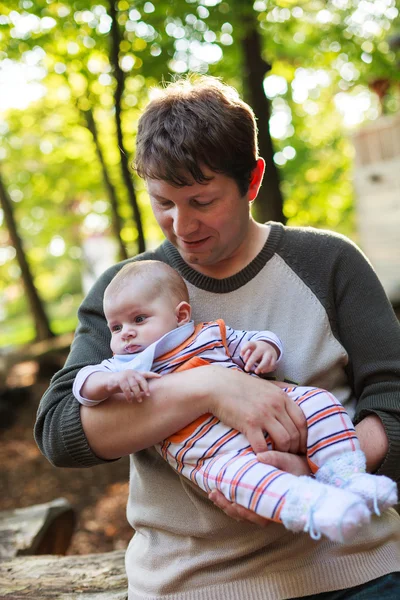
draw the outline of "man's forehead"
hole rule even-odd
[[[149,179],[146,180],[146,184],[149,195],[162,199],[171,199],[177,197],[190,199],[211,194],[214,190],[218,189],[221,183],[217,174],[211,176],[209,180],[202,183],[194,182],[191,184],[183,186],[177,186],[165,180]]]

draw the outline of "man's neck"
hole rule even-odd
[[[243,269],[257,256],[264,246],[268,238],[270,230],[270,226],[258,223],[252,220],[249,227],[246,237],[241,244],[230,257],[212,265],[189,265],[195,270],[207,276],[217,279],[224,279],[236,274]]]

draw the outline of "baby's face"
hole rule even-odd
[[[114,354],[132,354],[142,351],[154,342],[170,331],[178,327],[178,319],[173,303],[166,294],[153,298],[148,285],[136,280],[134,286],[125,287],[115,295],[110,297],[106,296],[104,304],[104,309],[108,326],[111,332],[111,349]]]

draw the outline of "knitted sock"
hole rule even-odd
[[[319,469],[316,474],[316,479],[322,482],[351,492],[363,498],[369,509],[379,515],[383,511],[397,503],[397,487],[396,483],[386,476],[379,476],[366,473],[366,461],[364,453],[360,450],[352,452],[347,452],[334,457],[330,459],[323,465]]]
[[[347,541],[354,536],[358,528],[370,520],[370,512],[363,500],[353,493],[323,484],[310,477],[303,476],[298,478],[296,483],[290,488],[285,498],[285,502],[280,517],[286,528],[295,532],[308,532],[313,539],[318,540],[323,534],[333,541],[342,542]]]

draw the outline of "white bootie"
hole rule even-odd
[[[310,477],[303,476],[298,478],[296,483],[290,488],[285,498],[285,503],[280,516],[283,524],[288,529],[295,532],[308,532],[313,539],[318,540],[323,535],[334,541],[343,542],[349,541],[362,525],[369,522],[371,514],[365,502],[358,496],[351,492],[323,484]]]
[[[386,476],[374,475],[366,473],[366,461],[364,453],[360,450],[344,453],[330,459],[321,467],[316,474],[316,479],[322,482],[354,493],[362,497],[366,503],[369,509],[379,515],[388,508],[396,504],[398,500],[397,493],[397,486],[395,482]]]

